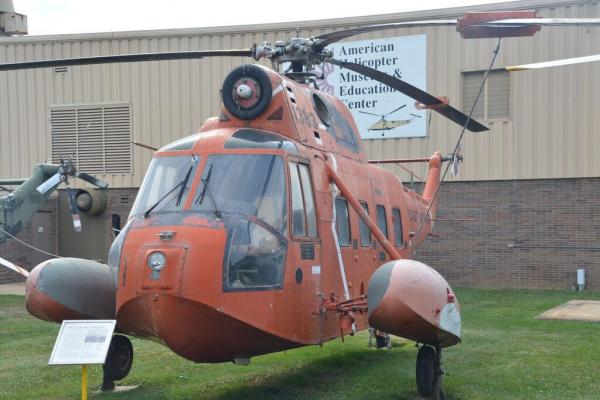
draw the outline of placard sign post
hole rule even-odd
[[[49,361],[48,365],[82,365],[82,400],[87,400],[87,365],[94,364],[104,364],[109,348],[117,320],[64,320],[62,324]]]

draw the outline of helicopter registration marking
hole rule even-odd
[[[295,120],[311,129],[316,130],[319,128],[318,124],[315,117],[313,113],[307,111],[306,109],[297,106],[295,107],[291,107],[292,112]]]

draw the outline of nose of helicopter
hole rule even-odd
[[[223,267],[226,257],[228,243],[231,239],[225,223],[188,219],[179,224],[170,226],[159,226],[148,222],[132,226],[128,233],[121,256],[117,294],[117,325],[122,332],[136,336],[158,340],[183,357],[198,362],[221,362],[294,347],[293,343],[280,339],[247,324],[229,313],[223,297]]]

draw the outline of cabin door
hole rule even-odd
[[[322,250],[317,221],[317,213],[310,165],[309,161],[299,160],[289,160],[291,203],[290,209],[291,227],[290,257],[288,259],[288,268],[293,269],[293,280],[296,294],[295,299],[296,305],[301,314],[306,316],[307,323],[301,328],[307,336],[314,340],[318,340],[322,334],[322,317],[319,312],[322,298]]]

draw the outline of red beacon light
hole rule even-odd
[[[483,23],[507,19],[527,19],[538,18],[535,11],[506,11],[502,12],[467,12],[464,17],[458,19],[456,30],[460,33],[462,38],[468,39],[473,38],[486,38],[515,37],[532,36],[541,29],[541,25],[521,25],[517,24],[509,26],[480,25]]]
[[[454,303],[455,301],[455,296],[453,292],[450,288],[447,288],[447,303]]]

